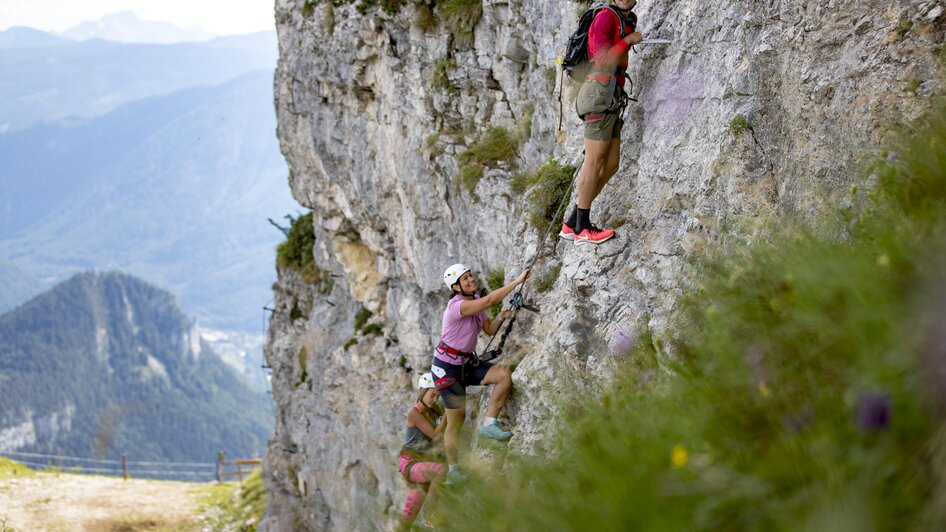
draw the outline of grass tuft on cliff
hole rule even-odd
[[[201,502],[204,525],[212,530],[248,532],[256,530],[265,513],[267,501],[267,496],[260,470],[256,470],[241,482],[237,484],[232,482],[211,484],[200,490],[197,494]]]
[[[440,18],[453,37],[454,47],[458,49],[467,48],[472,46],[474,29],[482,17],[483,11],[482,0],[438,0],[437,10]]]
[[[517,156],[519,146],[518,137],[502,126],[495,126],[480,134],[470,147],[459,155],[458,160],[461,165],[458,181],[465,189],[472,193],[482,176],[485,168],[494,168],[502,162],[510,161]]]
[[[290,268],[301,271],[313,263],[313,249],[315,241],[312,212],[295,218],[287,214],[291,225],[286,234],[286,240],[277,246],[277,265],[282,268]]]
[[[560,205],[564,202],[567,210],[571,192],[572,181],[576,168],[568,165],[561,165],[558,161],[553,159],[532,173],[517,173],[510,180],[510,189],[517,194],[528,192],[527,197],[529,205],[529,220],[541,232],[546,231],[550,225],[558,220],[554,219]]]
[[[600,396],[582,398],[574,388],[556,438],[544,444],[554,451],[535,457],[507,457],[503,469],[469,466],[472,479],[464,488],[447,489],[439,502],[449,508],[450,530],[946,530],[946,211],[946,112],[941,105],[916,135],[881,162],[866,183],[866,195],[854,187],[846,206],[812,223],[784,215],[770,220],[766,230],[746,241],[736,239],[714,246],[692,264],[693,291],[680,301],[664,339],[642,330],[635,349],[619,361],[621,368],[613,386]]]
[[[493,291],[503,287],[505,284],[505,272],[504,267],[500,266],[499,268],[491,270],[487,273],[485,280],[486,284],[490,291]],[[492,306],[488,309],[488,313],[491,319],[495,319],[502,310],[502,303],[499,303]]]
[[[290,215],[285,216],[291,224],[288,229],[280,228],[286,234],[286,240],[277,246],[277,267],[282,268],[288,268],[296,271],[301,275],[304,282],[317,286],[319,293],[328,294],[334,287],[334,282],[328,272],[323,270],[315,263],[313,254],[315,239],[312,212],[295,218]],[[300,309],[298,315],[290,318],[294,320],[303,316]]]
[[[445,27],[452,35],[455,48],[467,48],[473,43],[473,31],[483,14],[482,0],[435,0],[434,7],[426,2],[414,1],[415,14],[414,22],[422,31],[427,31],[437,26],[438,19],[443,22]],[[379,7],[387,14],[392,15],[399,13],[401,9],[410,4],[411,0],[305,0],[302,7],[303,16],[310,16],[314,10],[314,6],[317,1],[325,2],[331,7],[353,4],[359,14],[366,15]]]

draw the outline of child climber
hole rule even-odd
[[[440,395],[436,388],[431,373],[426,373],[420,376],[418,385],[420,394],[416,402],[407,412],[407,423],[406,440],[400,451],[399,469],[408,484],[408,493],[399,529],[405,531],[409,530],[421,509],[429,491],[432,499],[436,496],[437,484],[445,475],[446,467],[435,453],[434,444],[440,440],[447,423],[437,424],[437,420],[443,416],[443,409],[438,403]]]
[[[506,367],[493,365],[477,358],[475,352],[478,334],[482,331],[494,336],[511,311],[502,311],[496,320],[489,319],[485,310],[496,304],[500,304],[514,289],[528,278],[529,270],[524,271],[513,281],[481,298],[476,295],[477,282],[470,269],[462,264],[454,264],[444,272],[444,281],[454,294],[444,311],[440,341],[434,353],[432,368],[437,388],[440,392],[446,407],[447,426],[444,438],[444,445],[449,469],[445,483],[450,484],[464,480],[465,476],[458,470],[457,451],[459,436],[465,417],[467,386],[494,385],[489,401],[485,423],[478,429],[481,436],[502,441],[510,439],[512,434],[500,428],[497,418],[512,388],[511,371]]]

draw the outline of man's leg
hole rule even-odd
[[[619,167],[620,159],[620,147],[621,143],[620,136],[611,140],[605,164],[596,181],[596,189],[592,197],[592,201],[599,195],[604,187],[616,173]]]
[[[584,142],[585,152],[585,160],[579,175],[577,204],[579,209],[590,209],[591,204],[599,188],[597,182],[607,164],[610,153],[611,140],[597,140],[585,138]]]

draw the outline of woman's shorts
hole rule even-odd
[[[584,135],[585,139],[608,141],[620,137],[624,122],[621,116],[623,108],[625,95],[621,86],[615,85],[610,107],[608,103],[610,85],[594,80],[588,80],[582,86],[576,99],[576,112],[583,118],[584,126]]]
[[[443,399],[445,406],[449,409],[466,408],[466,398],[465,387],[481,385],[492,365],[488,362],[482,361],[476,364],[472,359],[461,366],[448,363],[434,357],[431,370],[435,377],[435,384]]]

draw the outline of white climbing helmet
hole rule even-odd
[[[432,374],[428,372],[423,374],[419,377],[418,386],[419,389],[427,389],[436,387],[434,381]]]
[[[451,266],[444,272],[443,278],[447,287],[452,289],[452,286],[459,281],[460,277],[465,273],[472,270],[460,262]]]

